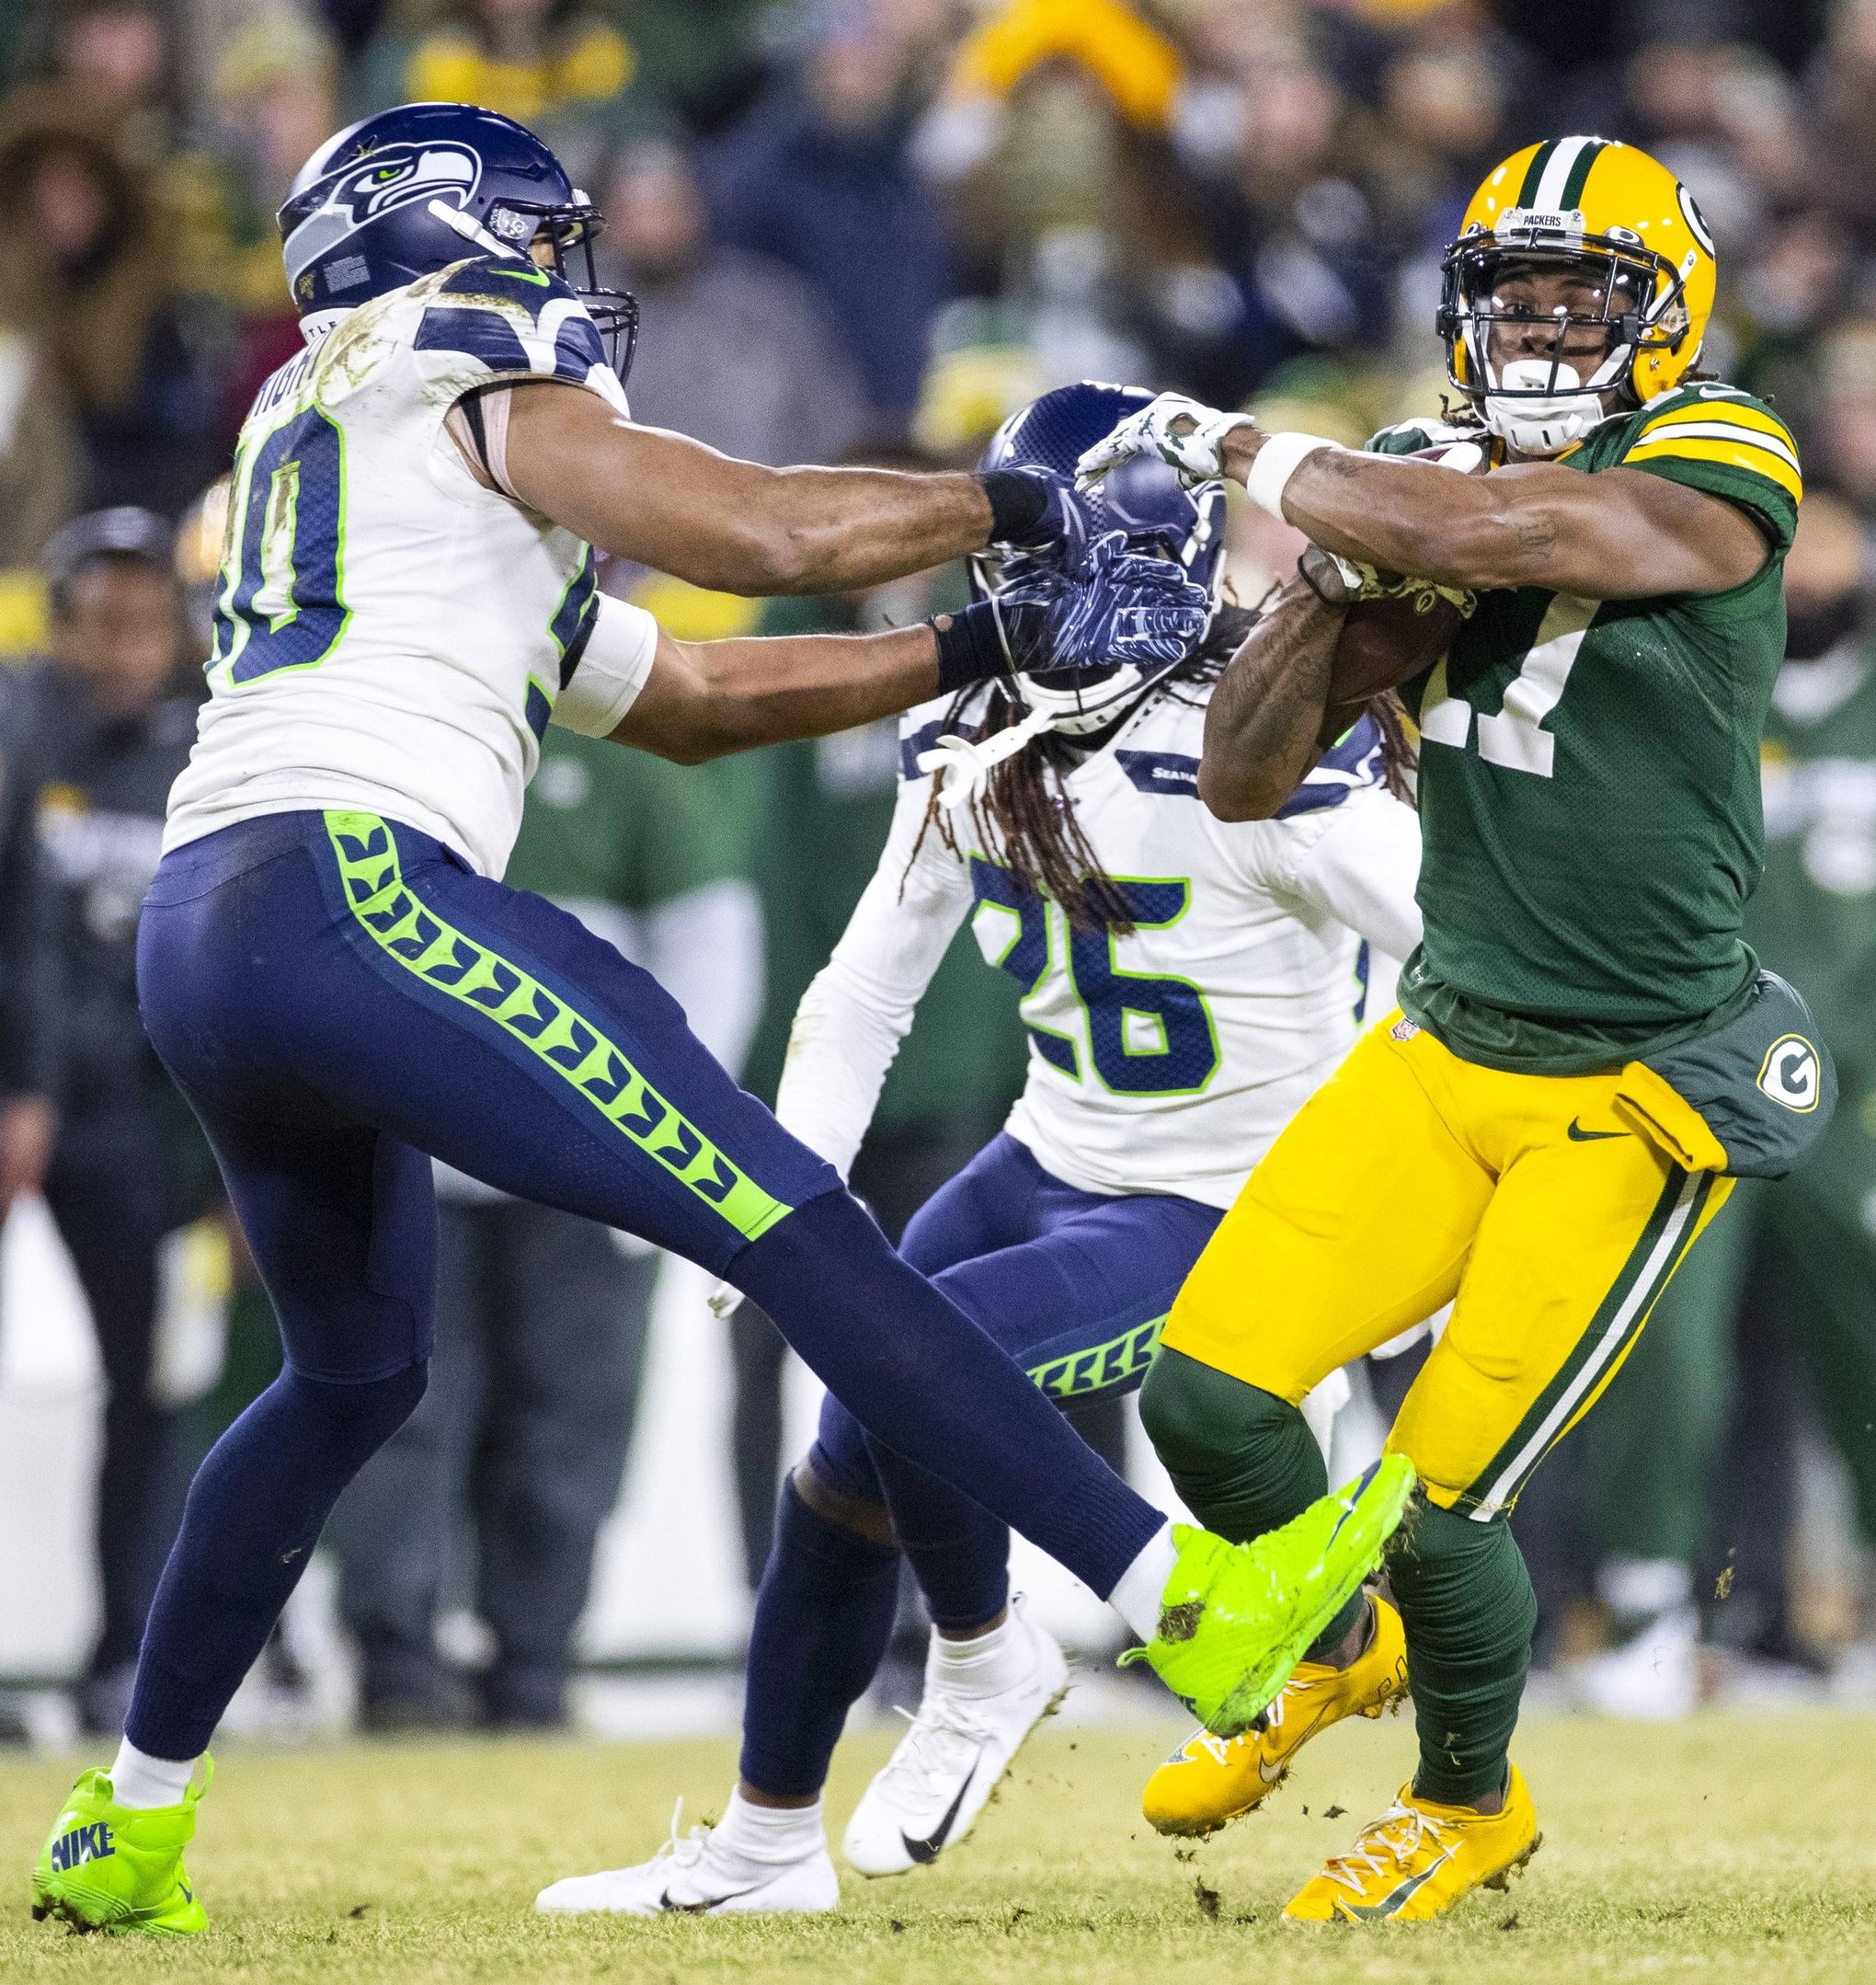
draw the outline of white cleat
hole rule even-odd
[[[1619,1646],[1587,1658],[1577,1666],[1573,1677],[1577,1694],[1584,1706],[1606,1715],[1634,1720],[1675,1720],[1693,1715],[1699,1704],[1699,1622],[1697,1609],[1688,1604],[1670,1608],[1653,1617]]]
[[[561,1879],[538,1893],[535,1911],[544,1914],[620,1913],[645,1916],[675,1913],[720,1915],[768,1912],[813,1913],[834,1910],[840,1903],[839,1876],[824,1843],[805,1858],[781,1864],[759,1864],[723,1849],[714,1830],[696,1826],[680,1839],[674,1814],[671,1837],[650,1861],[626,1868]]]
[[[1012,1623],[1029,1644],[1034,1662],[1021,1681],[992,1696],[965,1696],[945,1689],[928,1673],[921,1707],[887,1764],[875,1775],[848,1824],[843,1844],[846,1859],[862,1875],[885,1877],[928,1864],[968,1833],[1031,1730],[1058,1705],[1069,1688],[1069,1664],[1054,1637],[1022,1616],[1019,1601],[1012,1605]]]

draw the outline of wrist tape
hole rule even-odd
[[[930,623],[937,643],[940,694],[949,694],[974,683],[1012,674],[1019,666],[1015,651],[1024,646],[1014,625],[1035,611],[1025,606],[1001,606],[994,598],[975,602],[959,613],[934,617]]]
[[[1049,499],[1049,488],[1040,477],[1019,471],[1007,469],[984,472],[976,476],[991,506],[992,521],[987,543],[993,544],[1034,545],[1040,535]]]
[[[1323,438],[1298,432],[1282,431],[1269,435],[1253,458],[1246,475],[1245,488],[1253,501],[1280,521],[1286,521],[1280,502],[1290,478],[1308,456],[1322,449],[1340,450],[1341,444]]]

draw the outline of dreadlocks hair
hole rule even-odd
[[[1059,903],[1073,928],[1129,935],[1136,926],[1124,895],[1088,842],[1066,782],[1082,758],[1066,740],[1047,731],[991,770],[985,791],[971,802],[968,814],[972,832],[990,857],[1008,868],[1018,887]],[[1230,602],[1219,608],[1205,641],[1151,693],[1178,697],[1181,687],[1214,683],[1261,617],[1259,612]],[[1390,690],[1372,699],[1358,713],[1373,717],[1380,732],[1383,781],[1394,796],[1413,805],[1416,758],[1400,700]],[[963,855],[953,814],[942,807],[939,782],[934,781],[921,831],[906,869],[909,874],[927,834],[935,829],[951,853]],[[1020,722],[1025,708],[1008,688],[995,685],[978,741]],[[944,729],[955,728],[976,684],[961,691],[945,715]]]

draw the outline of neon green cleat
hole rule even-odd
[[[212,1777],[212,1761],[205,1757],[202,1782],[189,1786],[179,1805],[159,1808],[125,1808],[115,1803],[109,1773],[96,1769],[81,1773],[39,1856],[33,1878],[33,1917],[60,1917],[76,1931],[144,1932],[188,1935],[205,1932],[209,1920],[181,1862],[183,1851],[195,1830],[195,1807]]]
[[[1279,1692],[1305,1653],[1378,1562],[1383,1545],[1400,1523],[1415,1484],[1415,1470],[1406,1457],[1390,1453],[1342,1490],[1322,1498],[1284,1527],[1236,1546],[1206,1530],[1174,1526],[1178,1562],[1163,1593],[1158,1633],[1150,1643],[1122,1657],[1123,1663],[1144,1658],[1209,1729],[1227,1738],[1243,1733]]]

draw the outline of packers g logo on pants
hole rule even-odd
[[[1769,1098],[1795,1113],[1808,1113],[1817,1108],[1822,1088],[1821,1068],[1817,1050],[1812,1043],[1798,1034],[1787,1034],[1775,1040],[1767,1051],[1757,1078],[1757,1087]]]

